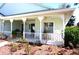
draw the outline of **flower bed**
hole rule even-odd
[[[60,47],[49,45],[48,45],[34,46],[21,43],[13,43],[6,45],[2,47],[0,47],[0,55],[79,55],[79,49],[68,49],[70,48],[67,49]],[[13,50],[12,51],[12,49],[13,49]]]

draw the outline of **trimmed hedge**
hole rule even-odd
[[[70,26],[72,27],[66,27],[65,32],[65,46],[70,44],[68,43],[71,42],[74,46],[75,47],[79,42],[79,27],[75,26]]]

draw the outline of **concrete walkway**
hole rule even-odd
[[[10,43],[7,41],[5,41],[0,43],[0,47],[4,46]]]

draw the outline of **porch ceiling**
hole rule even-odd
[[[4,16],[18,15],[23,14],[33,13],[43,11],[53,10],[66,8],[65,7],[65,3],[0,3],[0,14]]]

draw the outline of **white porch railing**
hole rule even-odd
[[[62,37],[62,35],[58,33],[43,33],[42,35],[42,39],[47,40],[52,40],[57,41],[55,40],[60,41],[61,41]]]
[[[42,36],[42,41],[41,42],[43,43],[47,43],[47,41],[51,41],[50,40],[54,42],[62,41],[62,34],[60,33],[43,33],[41,34]],[[25,38],[30,42],[34,42],[38,43],[40,40],[40,33],[37,33],[25,32]],[[4,34],[7,34],[5,35],[10,36],[11,34],[11,32],[9,31],[4,31]]]
[[[46,43],[51,40],[51,41],[55,42],[59,42],[63,40],[62,35],[63,34],[55,33],[42,33],[42,42],[45,43]]]
[[[25,32],[25,38],[30,42],[39,42],[40,40],[40,33],[37,33]]]
[[[28,38],[37,39],[41,38],[39,37],[40,33],[37,33],[25,32],[25,37]]]
[[[4,31],[4,34],[8,36],[10,36],[12,34],[11,31]]]
[[[42,41],[40,42],[42,42],[46,43],[48,40],[57,41],[62,41],[62,35],[57,33],[43,33],[41,34],[42,36]],[[27,39],[28,40],[32,42],[33,40],[33,42],[37,41],[41,41],[40,40],[40,33],[37,33],[25,32],[25,36]]]

